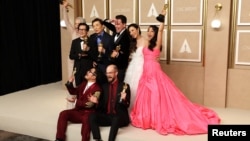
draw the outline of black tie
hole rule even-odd
[[[121,33],[116,33],[117,38],[120,34]]]

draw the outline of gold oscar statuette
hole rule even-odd
[[[117,45],[115,50],[118,52],[120,51],[121,47],[120,45]]]
[[[102,42],[101,44],[100,42],[98,45],[98,48],[102,48],[103,46]],[[99,58],[101,58],[102,57],[101,52],[100,50],[98,57]]]
[[[126,83],[123,85],[123,88],[122,93],[126,93],[125,92],[128,87]],[[122,98],[121,97],[119,102],[121,103],[122,102]]]
[[[85,107],[88,108],[90,108],[94,106],[94,103],[89,101],[85,103]],[[95,96],[98,100],[99,98],[101,93],[98,91],[94,93],[93,96]]]
[[[61,5],[63,5],[65,1],[66,2],[68,1],[66,0],[61,0],[59,1]],[[71,5],[69,2],[67,6],[73,9],[72,3]]]
[[[164,4],[163,10],[166,10],[168,8],[168,4]]]
[[[76,68],[74,68],[72,73],[73,77],[76,73]]]
[[[115,48],[115,51],[119,53],[120,49],[121,49],[121,45],[117,45]],[[112,56],[114,54],[111,54],[112,59],[113,58],[115,58],[115,56]]]
[[[72,80],[73,82],[72,77],[74,78],[76,73],[76,68],[74,68],[72,72],[71,80],[68,80],[65,85],[69,86],[72,82]]]
[[[88,39],[89,38],[85,37],[83,38],[84,44],[88,44]]]
[[[165,16],[161,14],[159,14],[156,18],[157,21],[162,22],[164,23],[165,21]],[[163,10],[167,10],[168,6],[168,4],[164,4],[163,9]]]
[[[89,38],[85,37],[83,39],[83,46],[86,46],[86,48],[83,48],[84,53],[87,53],[85,52],[89,49],[87,49],[88,39]]]
[[[126,91],[127,87],[128,87],[126,83],[125,83],[123,87],[122,93],[123,92],[124,93]]]

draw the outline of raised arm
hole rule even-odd
[[[112,24],[112,20],[106,19],[105,19],[103,23],[105,26],[106,27],[114,33],[116,33],[116,29],[114,24]]]
[[[156,48],[160,49],[162,45],[162,40],[164,25],[166,12],[167,11],[163,9],[161,13],[157,18],[157,19],[160,23],[158,33],[157,35]]]
[[[71,34],[72,35],[75,30],[74,25],[70,22],[68,14],[68,10],[69,4],[67,1],[64,1],[63,4],[63,18],[67,27],[67,28]]]

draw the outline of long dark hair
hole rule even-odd
[[[130,36],[131,38],[130,48],[130,52],[135,52],[137,48],[136,44],[137,46],[137,40],[133,38]],[[141,35],[141,30],[138,24],[133,23],[129,25],[127,29],[129,30],[130,27],[134,27],[135,29],[139,30],[139,35]]]
[[[151,27],[152,29],[155,33],[151,40],[149,42],[149,47],[148,47],[152,52],[153,50],[153,49],[156,45],[158,32],[159,28],[155,25],[151,25],[148,27],[148,31]],[[160,49],[161,51],[162,49],[162,45]]]

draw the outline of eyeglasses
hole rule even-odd
[[[92,72],[89,70],[88,73],[90,73],[95,76],[96,76],[96,73]]]
[[[116,72],[106,72],[106,75],[112,74]]]

